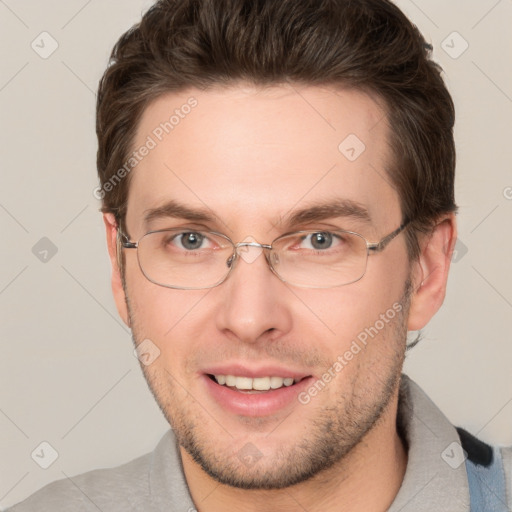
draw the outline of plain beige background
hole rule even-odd
[[[96,186],[94,114],[96,85],[105,67],[112,45],[152,2],[145,0],[0,0],[1,66],[0,76],[1,156],[0,220],[1,232],[0,298],[2,343],[0,361],[0,509],[18,501],[50,481],[96,468],[117,465],[151,450],[168,427],[147,388],[135,358],[128,329],[119,320],[110,294],[110,274],[98,201],[92,195]],[[457,110],[456,140],[458,148],[457,201],[460,207],[458,251],[453,264],[445,306],[424,332],[424,340],[408,356],[406,369],[453,422],[494,443],[512,444],[512,158],[511,124],[512,112],[512,38],[512,2],[508,0],[402,0],[398,3],[434,46],[435,59],[444,67]],[[44,442],[49,443],[58,457],[48,469],[41,468],[34,453],[54,454]]]

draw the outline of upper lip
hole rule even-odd
[[[251,367],[238,363],[228,364],[214,365],[205,369],[203,373],[211,375],[229,375],[252,378],[269,377],[276,377],[300,379],[311,376],[311,374],[301,371],[274,365],[267,365],[255,367]]]

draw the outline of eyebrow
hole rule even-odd
[[[173,200],[171,200],[158,207],[149,209],[144,212],[144,222],[146,226],[152,221],[163,218],[177,218],[195,222],[214,222],[216,218],[209,209],[193,209],[188,207]]]
[[[361,204],[348,199],[334,199],[327,203],[313,204],[299,210],[293,211],[280,222],[284,221],[287,226],[293,226],[306,223],[341,217],[350,218],[361,221],[370,225],[372,220],[367,208]]]
[[[367,208],[361,204],[352,200],[346,199],[335,199],[325,203],[314,203],[298,210],[292,210],[280,219],[276,225],[280,226],[284,225],[290,228],[297,225],[334,218],[352,218],[368,224],[372,223],[371,217]],[[210,209],[204,208],[197,209],[188,207],[174,200],[171,200],[157,207],[149,209],[144,212],[144,222],[146,226],[152,221],[163,218],[175,218],[187,220],[193,222],[211,223],[218,221],[218,217],[214,215]]]

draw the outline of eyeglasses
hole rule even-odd
[[[224,282],[235,267],[239,257],[251,264],[263,251],[270,269],[280,280],[291,285],[307,288],[330,288],[350,284],[361,279],[366,271],[368,256],[383,250],[410,222],[405,222],[378,242],[369,242],[361,235],[352,231],[336,230],[332,231],[316,230],[299,231],[279,236],[270,245],[248,240],[236,244],[227,236],[218,232],[189,229],[167,229],[148,232],[136,242],[130,241],[127,235],[118,230],[118,240],[123,249],[137,249],[138,263],[143,274],[150,282],[164,287],[187,290],[214,288]],[[251,247],[254,252],[250,255]]]

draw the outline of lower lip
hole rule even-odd
[[[269,416],[278,412],[288,407],[293,404],[298,404],[298,396],[300,392],[307,388],[310,384],[312,377],[305,378],[294,385],[264,392],[252,393],[240,392],[219,384],[206,375],[203,375],[203,379],[208,392],[223,409],[234,414],[251,417]]]

